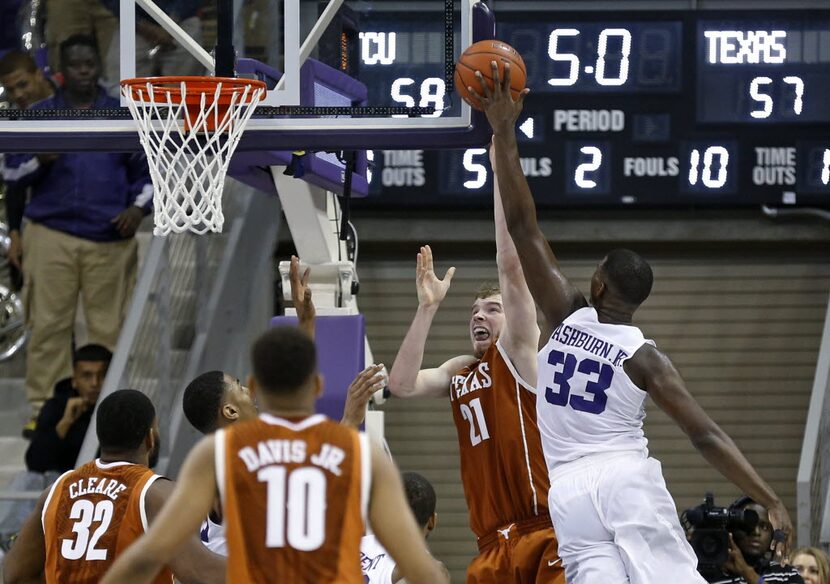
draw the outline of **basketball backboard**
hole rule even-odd
[[[456,148],[482,145],[489,136],[484,116],[472,110],[452,91],[453,62],[466,46],[495,35],[492,12],[479,0],[388,1],[298,0],[219,0],[218,9],[232,12],[230,20],[217,13],[214,0],[207,0],[197,14],[177,15],[166,10],[173,2],[142,0],[115,0],[120,10],[119,42],[101,54],[111,91],[117,92],[117,80],[135,76],[209,74],[222,66],[222,43],[232,39],[238,59],[235,63],[236,75],[260,78],[269,84],[268,96],[250,121],[238,147],[239,151],[330,150],[365,148]],[[140,146],[129,111],[122,109],[0,112],[0,151],[31,152],[83,150],[138,150]],[[423,22],[416,32],[384,33],[378,23],[396,20],[403,13],[411,17],[413,10]]]

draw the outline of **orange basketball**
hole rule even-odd
[[[477,99],[470,94],[466,87],[471,87],[482,95],[481,85],[474,72],[480,71],[486,83],[493,89],[492,68],[491,61],[497,61],[500,78],[503,79],[505,63],[510,63],[511,81],[510,85],[512,97],[516,99],[525,87],[526,79],[526,67],[521,55],[511,46],[498,40],[484,40],[473,44],[465,50],[456,64],[454,77],[456,90],[463,99],[473,108],[482,111]]]

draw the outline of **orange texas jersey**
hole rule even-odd
[[[98,582],[119,555],[147,530],[147,518],[144,503],[147,491],[154,482],[161,477],[145,466],[124,462],[105,463],[95,460],[63,475],[54,483],[44,504],[42,520],[46,550],[45,576],[47,584],[92,584]],[[171,583],[174,578],[167,568],[154,580],[154,584]]]
[[[227,579],[229,583],[310,583],[329,582],[363,584],[360,562],[360,541],[364,533],[371,477],[368,437],[354,430],[333,422],[321,415],[313,415],[297,422],[262,413],[258,419],[236,424],[216,433],[216,456],[217,482],[222,500],[228,552]]]
[[[462,481],[469,510],[471,528],[478,538],[510,523],[548,515],[547,504],[549,481],[536,420],[536,391],[521,379],[498,341],[493,343],[480,360],[458,371],[451,380],[450,397],[460,448]]]

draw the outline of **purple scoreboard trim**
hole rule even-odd
[[[470,125],[462,128],[417,128],[387,131],[370,129],[284,130],[245,132],[236,151],[250,151],[352,149],[357,145],[365,149],[446,149],[475,147],[487,144],[490,138],[490,128],[483,113],[473,111]],[[56,133],[43,132],[35,133],[18,131],[0,134],[0,151],[27,152],[98,151],[139,151],[141,147],[136,132]],[[472,43],[495,37],[495,20],[493,14],[485,4],[479,3],[473,7],[472,24]]]
[[[318,368],[324,379],[324,391],[316,406],[317,412],[322,413],[335,421],[341,420],[349,385],[364,367],[365,359],[365,324],[363,315],[349,315],[345,316],[317,316],[315,342],[318,355]],[[270,327],[283,325],[297,326],[297,317],[285,316],[272,317]]]

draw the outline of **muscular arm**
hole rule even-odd
[[[377,445],[372,444],[372,481],[369,517],[372,528],[379,541],[395,560],[398,576],[405,579],[410,584],[449,584],[450,580],[446,569],[430,555],[421,531],[418,527],[404,494],[403,485],[398,471],[394,464]]]
[[[126,550],[114,563],[101,582],[103,584],[149,584],[164,566],[170,564],[186,543],[198,531],[201,524],[212,508],[216,491],[214,452],[214,435],[209,435],[202,439],[187,457],[174,491],[150,526],[149,531]]]
[[[693,445],[713,467],[745,493],[769,510],[771,522],[776,529],[783,529],[787,534],[792,535],[792,525],[788,514],[781,500],[773,490],[758,474],[737,447],[733,441],[706,413],[687,390],[685,383],[669,358],[651,345],[644,345],[625,364],[625,371],[637,385],[647,391],[656,404],[673,419],[690,439]],[[778,549],[777,553],[786,555],[786,549]]]
[[[479,97],[494,133],[495,158],[498,169],[497,179],[507,227],[518,253],[530,292],[545,317],[548,326],[555,327],[573,311],[587,305],[586,300],[561,272],[557,259],[538,225],[534,200],[521,167],[515,132],[515,123],[522,109],[524,97],[528,91],[523,92],[517,101],[513,101],[510,91],[509,66],[505,66],[505,75],[502,83],[497,66],[493,69],[495,89],[491,91],[482,82],[482,87],[476,89],[485,93]]]
[[[16,540],[8,554],[6,554],[3,568],[5,584],[37,584],[45,582],[44,572],[45,560],[45,543],[43,529],[41,521],[42,513],[49,488],[41,496],[35,508],[23,524]]]
[[[498,274],[506,323],[500,338],[501,344],[522,378],[533,387],[536,383],[536,358],[540,332],[537,324],[535,303],[525,280],[518,252],[507,228],[498,182],[494,180],[494,211]],[[495,173],[497,165],[493,163],[493,169]]]
[[[449,287],[455,268],[450,268],[442,281],[434,273],[431,248],[423,246],[417,257],[416,283],[419,303],[415,316],[398,352],[389,375],[389,388],[391,393],[397,397],[439,397],[447,394],[452,375],[459,369],[475,360],[472,356],[456,357],[447,361],[437,368],[421,369],[425,345],[432,321]]]
[[[200,540],[197,527],[196,531],[189,537],[170,562],[170,566],[177,580],[185,584],[221,584],[225,582],[226,564],[225,558],[209,551]],[[160,479],[155,482],[148,492],[146,503],[148,519],[151,525],[164,506],[174,493],[175,485],[172,481]]]

